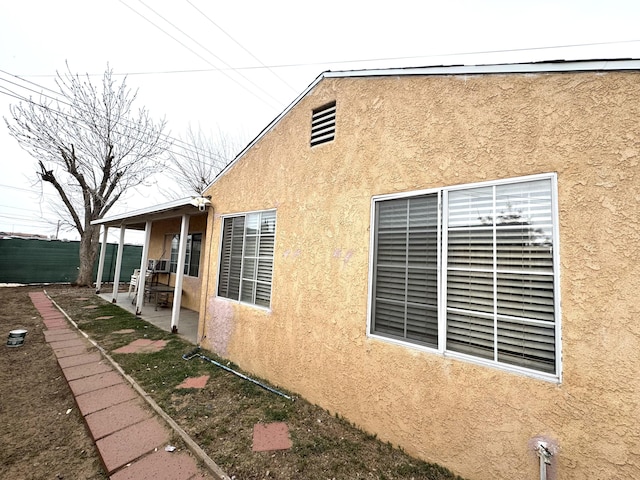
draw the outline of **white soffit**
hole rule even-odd
[[[144,222],[146,217],[157,215],[161,215],[163,213],[189,206],[193,207],[196,214],[199,210],[191,204],[194,198],[190,197],[173,201],[119,214],[92,221],[91,225],[99,225],[108,224],[112,226],[115,224],[120,224],[125,225],[129,223],[135,223]]]

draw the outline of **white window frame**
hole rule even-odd
[[[274,292],[274,285],[273,281],[275,266],[276,237],[277,225],[277,213],[276,209],[268,209],[264,210],[250,211],[224,215],[220,216],[221,223],[219,239],[219,244],[218,266],[215,290],[217,298],[263,310],[270,311]],[[242,300],[242,284],[244,280],[241,273],[244,271],[245,251],[246,230],[247,226],[246,220],[249,215],[256,214],[263,214],[265,213],[274,213],[275,217],[275,228],[274,233],[270,288],[269,305],[267,306],[245,301]],[[230,218],[235,218],[244,216],[245,220],[244,224],[243,243],[242,260],[240,268],[240,281],[238,299],[230,298],[219,293],[221,274],[221,270],[223,266],[223,246],[225,221]]]
[[[562,380],[562,354],[560,284],[558,189],[556,172],[541,174],[437,188],[392,194],[378,195],[372,197],[371,207],[369,271],[368,280],[369,287],[366,330],[367,337],[402,346],[469,362],[560,384]],[[447,331],[447,307],[446,274],[444,270],[447,238],[447,229],[443,228],[448,214],[446,206],[449,192],[485,187],[489,187],[530,181],[549,180],[551,184],[551,200],[553,260],[555,347],[555,374],[553,374],[452,351],[446,349]],[[373,303],[375,298],[374,285],[376,246],[376,206],[378,202],[389,200],[415,197],[430,194],[438,194],[438,229],[437,282],[438,314],[438,348],[433,347],[382,335],[372,332]]]
[[[185,256],[185,263],[183,268],[187,270],[183,275],[197,278],[200,276],[200,263],[202,259],[202,240],[204,239],[204,235],[200,232],[193,232],[188,234]],[[169,269],[170,273],[177,274],[177,251],[176,254],[176,261],[173,261],[173,240],[177,239],[179,243],[180,233],[165,234],[165,243],[168,243],[169,257]],[[200,256],[198,260],[198,275],[193,275],[191,271],[191,261],[193,237],[195,235],[201,235],[200,245],[201,244]],[[175,266],[176,271],[172,271]]]

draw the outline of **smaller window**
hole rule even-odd
[[[202,239],[202,233],[188,235],[187,242],[184,269],[184,274],[190,276],[195,277],[199,277],[199,268]],[[179,234],[175,234],[171,236],[170,273],[177,273],[177,267],[179,247]]]
[[[264,307],[270,307],[274,252],[276,221],[276,211],[262,211],[224,218],[223,227],[218,289],[219,296]]]
[[[335,137],[336,107],[336,101],[331,102],[331,103],[317,109],[313,110],[311,128],[311,138],[310,145],[313,146],[333,141]]]

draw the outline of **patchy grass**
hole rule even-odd
[[[463,480],[443,467],[418,460],[367,433],[363,432],[346,421],[298,397],[293,402],[240,378],[198,357],[184,361],[183,355],[191,353],[195,347],[186,341],[145,322],[92,294],[90,290],[67,287],[48,287],[47,292],[88,335],[106,350],[207,453],[229,475],[243,480],[268,478],[281,479],[355,479],[359,478],[397,480]],[[293,446],[289,451],[252,452],[252,436],[255,423],[287,422]],[[117,354],[112,351],[141,338],[169,341],[162,351],[153,353]],[[209,381],[204,389],[176,389],[186,378],[210,375]],[[236,366],[210,352],[200,351],[203,355],[237,370]],[[114,333],[131,328],[131,333]],[[106,316],[114,318],[97,320]]]

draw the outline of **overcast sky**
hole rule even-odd
[[[139,91],[137,105],[146,107],[155,118],[166,117],[171,137],[183,136],[189,124],[207,131],[220,131],[245,146],[323,71],[453,64],[505,63],[565,59],[640,58],[640,4],[637,0],[517,1],[478,0],[372,2],[343,0],[302,1],[108,0],[0,0],[0,117],[9,117],[9,105],[19,101],[11,95],[36,99],[53,84],[56,71],[65,71],[65,61],[75,73],[96,75],[97,83],[108,64],[116,74],[127,74],[127,85]],[[47,207],[56,194],[46,185],[43,191],[34,184],[36,161],[21,149],[0,122],[0,230],[55,235],[57,219]],[[157,188],[134,193],[110,211],[110,215],[166,201]],[[74,233],[60,231],[60,238],[78,238]]]

